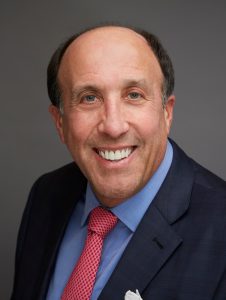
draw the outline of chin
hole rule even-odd
[[[108,207],[113,207],[118,205],[125,201],[132,196],[137,193],[138,188],[135,188],[136,184],[126,184],[122,184],[121,182],[116,185],[110,185],[106,184],[98,187],[98,189],[94,189],[96,195],[99,201],[103,204]]]

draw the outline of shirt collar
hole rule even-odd
[[[165,178],[171,165],[173,156],[173,148],[168,140],[166,152],[164,158],[156,171],[144,187],[139,192],[117,206],[110,210],[117,216],[119,220],[123,223],[133,232],[135,231],[147,209],[157,193]],[[86,192],[85,201],[84,213],[81,222],[81,226],[84,226],[87,220],[89,213],[96,207],[100,205],[100,203],[96,197],[89,183],[88,183]]]

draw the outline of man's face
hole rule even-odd
[[[164,156],[166,148],[167,138],[171,124],[174,101],[173,95],[169,99],[164,109],[162,103],[162,90],[163,76],[159,65],[153,53],[143,37],[128,29],[117,27],[106,27],[104,28],[96,29],[82,35],[73,42],[65,52],[59,71],[58,77],[62,95],[64,113],[61,115],[56,107],[51,106],[50,111],[53,116],[62,141],[66,144],[73,158],[91,184],[96,195],[104,205],[112,207],[120,203],[140,190],[146,184],[158,167]]]

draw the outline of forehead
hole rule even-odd
[[[162,73],[161,68],[153,52],[147,42],[142,36],[130,29],[119,27],[104,27],[91,30],[83,34],[73,41],[66,51],[62,59],[58,75],[59,80],[75,78],[90,74],[100,74],[105,78],[109,73],[117,75],[124,73],[134,73],[150,72],[158,79],[162,81],[163,74]]]

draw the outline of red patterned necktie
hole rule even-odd
[[[89,300],[91,296],[97,272],[100,261],[103,244],[104,239],[109,232],[113,229],[117,222],[117,217],[107,210],[100,207],[96,207],[91,213],[88,225],[88,233],[85,245],[81,255],[74,269],[64,290],[62,295],[61,300]]]

